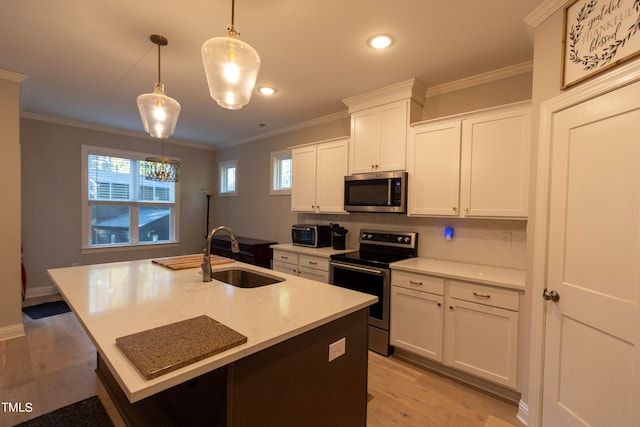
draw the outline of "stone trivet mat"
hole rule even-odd
[[[133,363],[146,379],[152,379],[195,362],[232,348],[247,342],[247,337],[205,315],[178,322],[122,337],[116,338],[116,344]]]

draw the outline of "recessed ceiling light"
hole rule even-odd
[[[262,86],[264,87],[259,87],[258,90],[261,94],[266,95],[272,95],[276,93],[276,89],[266,86]]]
[[[375,49],[384,49],[390,46],[394,41],[393,37],[387,34],[379,34],[381,35],[376,35],[370,38],[367,43],[369,46]]]

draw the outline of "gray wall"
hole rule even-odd
[[[24,249],[24,263],[27,275],[27,296],[50,292],[51,283],[45,271],[50,268],[148,258],[201,252],[204,247],[206,200],[200,189],[212,186],[214,181],[213,150],[166,143],[166,155],[179,158],[181,162],[179,229],[179,244],[165,246],[115,250],[81,250],[81,205],[83,201],[81,186],[81,146],[85,144],[157,155],[161,154],[161,142],[141,137],[140,138],[29,119],[21,119],[22,205],[22,245]]]

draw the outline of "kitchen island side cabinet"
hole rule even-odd
[[[414,353],[423,357],[442,362],[443,338],[443,303],[444,279],[436,277],[398,271],[393,271],[391,281],[391,306],[390,337],[391,345]]]
[[[528,214],[527,202],[528,190],[530,131],[530,102],[525,102],[447,118],[422,122],[410,127],[407,154],[407,170],[410,174],[408,194],[408,216],[445,216],[507,218],[526,218]]]
[[[292,156],[292,177],[291,210],[298,212],[325,213],[344,213],[344,176],[348,175],[349,138],[337,138],[337,139],[306,145],[291,148]]]
[[[404,170],[406,165],[406,150],[408,129],[411,122],[420,120],[424,96],[426,90],[417,80],[409,80],[404,82],[361,95],[347,99],[343,101],[348,107],[351,115],[351,148],[349,152],[349,174]]]
[[[448,295],[445,301],[445,313],[444,364],[513,389],[517,388],[518,339],[519,315],[519,292],[517,291],[452,280],[447,280]]]

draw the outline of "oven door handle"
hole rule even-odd
[[[343,263],[341,262],[331,261],[332,266],[344,269],[378,275],[383,277],[385,273],[383,270],[366,267],[358,266],[350,264]]]

